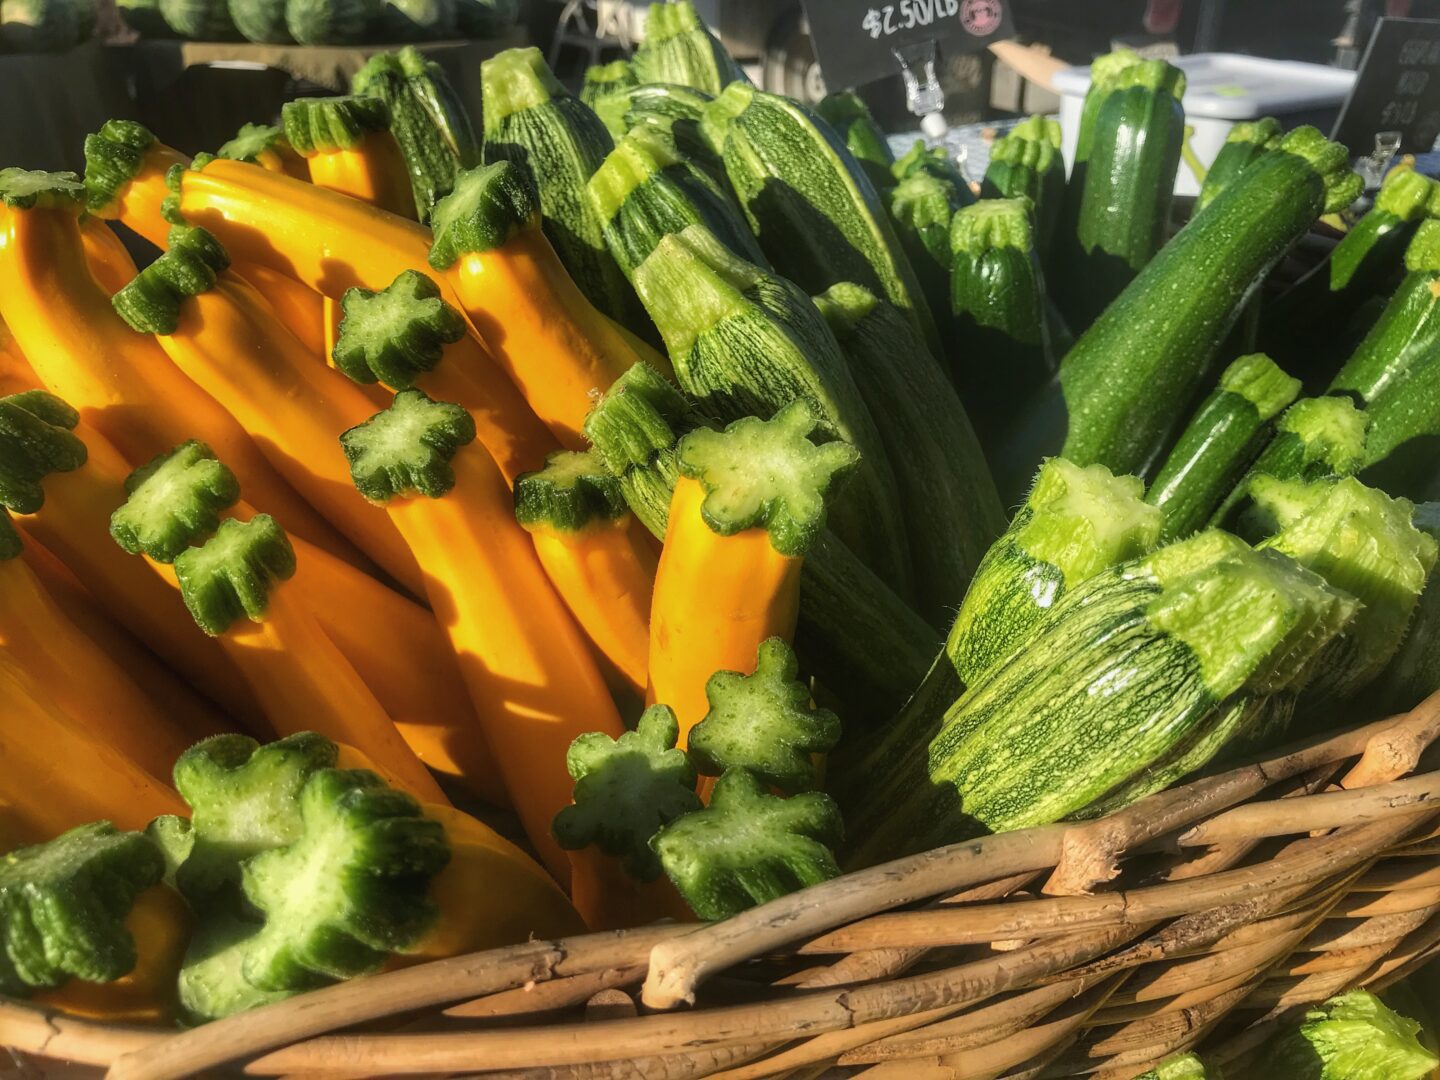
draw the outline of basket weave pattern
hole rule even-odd
[[[955,845],[852,874],[708,927],[670,925],[506,948],[355,980],[185,1033],[97,1024],[0,998],[0,1043],[30,1054],[107,1065],[114,1080],[164,1080],[239,1062],[250,1075],[348,1077],[403,1074],[567,1078],[812,1077],[836,1065],[870,1078],[1130,1077],[1203,1040],[1219,1064],[1241,1064],[1283,1013],[1355,986],[1385,986],[1440,951],[1440,772],[1425,772],[1422,756],[1440,734],[1439,693],[1410,713],[1162,793],[1098,822],[1037,828]]]

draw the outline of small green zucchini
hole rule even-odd
[[[1150,486],[1147,500],[1163,512],[1164,522],[1161,535],[1165,542],[1181,539],[1203,528],[1226,495],[1231,491],[1269,439],[1271,420],[1296,399],[1301,383],[1285,374],[1272,360],[1260,353],[1237,358],[1222,374],[1217,387],[1196,412]]]
[[[644,31],[644,39],[634,55],[632,62],[638,81],[650,83],[672,83],[691,87],[712,95],[717,94],[734,81],[749,83],[745,73],[700,19],[690,0],[674,0],[649,6]]]
[[[633,65],[625,59],[618,59],[605,64],[593,64],[584,71],[580,100],[593,108],[597,100],[638,85],[639,80],[635,73]],[[612,132],[617,139],[621,136]]]
[[[895,160],[887,140],[863,100],[852,91],[841,91],[829,94],[818,103],[815,110],[833,129],[864,170],[878,192],[882,194],[896,182],[891,170]]]
[[[1237,123],[1227,134],[1226,140],[1206,174],[1192,212],[1197,214],[1242,172],[1278,143],[1281,133],[1279,122],[1270,116],[1259,120]]]
[[[932,173],[918,170],[885,190],[891,223],[918,278],[927,303],[933,313],[943,316],[949,306],[950,272],[950,228],[955,212],[970,201],[961,197],[953,184]],[[941,325],[941,336],[946,346],[945,367],[952,368],[954,359],[953,341],[948,327]]]
[[[721,157],[738,198],[761,245],[778,272],[812,295],[845,280],[860,284],[888,300],[914,324],[936,358],[942,354],[937,328],[915,273],[894,232],[879,197],[855,158],[826,124],[794,100],[758,91],[747,84],[733,83],[707,107],[701,123],[702,132]]]
[[[915,575],[917,605],[922,615],[938,627],[961,600],[985,552],[1005,528],[1005,515],[971,425],[955,389],[936,364],[902,365],[893,362],[897,353],[923,351],[924,346],[908,322],[892,307],[861,286],[843,282],[814,299],[839,343],[860,391],[875,418],[897,479]]]
[[[1065,166],[1061,150],[1061,130],[1057,120],[1037,115],[1027,118],[996,141],[992,147],[981,191],[983,198],[1029,198],[1034,206],[1037,225],[1037,249],[1048,258],[1060,218],[1066,185]]]

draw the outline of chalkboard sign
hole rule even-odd
[[[992,42],[1012,35],[1010,18],[1005,0],[803,0],[815,52],[829,88],[853,87],[900,71],[893,49],[933,39],[945,53],[979,52]]]
[[[1353,89],[1337,121],[1334,136],[1356,156],[1367,156],[1374,150],[1375,134],[1384,131],[1400,131],[1402,153],[1429,152],[1440,132],[1440,21],[1384,17],[1379,20],[1364,54]]]

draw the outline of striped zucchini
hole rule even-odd
[[[1076,227],[1078,258],[1065,259],[1054,287],[1062,310],[1073,327],[1087,327],[1125,288],[1158,251],[1166,239],[1175,178],[1184,134],[1184,111],[1179,102],[1186,82],[1181,70],[1158,59],[1126,67],[1112,82],[1106,101],[1096,116]]]
[[[950,228],[955,212],[967,203],[951,183],[930,172],[917,171],[885,190],[891,223],[916,274],[927,303],[933,313],[943,317],[949,306],[950,270]],[[953,367],[954,351],[949,328],[942,324],[942,339],[946,346],[945,367]]]
[[[1440,689],[1440,569],[1433,568],[1403,642],[1373,686],[1376,699],[1375,716],[1407,711]],[[1431,502],[1416,506],[1412,521],[1433,539],[1440,542],[1440,503]]]
[[[1143,483],[1134,476],[1115,476],[1102,465],[1079,467],[1059,457],[1043,463],[1027,498],[1006,531],[987,552],[957,614],[946,641],[945,652],[964,685],[972,685],[1026,642],[1039,619],[1067,592],[1107,568],[1146,554],[1158,544],[1162,514],[1143,500]]]
[[[1209,524],[1239,531],[1250,537],[1267,535],[1266,518],[1253,516],[1249,491],[1256,477],[1267,476],[1282,480],[1312,481],[1353,476],[1364,465],[1369,419],[1345,397],[1303,398],[1288,408],[1276,423],[1276,431],[1249,470],[1228,494],[1211,517]]]
[[[717,94],[734,81],[749,82],[741,68],[699,18],[690,0],[673,0],[649,7],[645,24],[643,41],[635,53],[632,62],[639,81],[669,83],[692,87],[712,95]]]
[[[434,205],[452,190],[457,172],[480,164],[480,147],[463,104],[440,66],[424,58],[414,47],[407,47],[396,53],[375,55],[364,65],[352,80],[352,93],[380,97],[390,109],[392,131],[406,159],[419,220],[427,223]]]
[[[983,198],[1029,198],[1033,204],[1037,228],[1037,249],[1048,257],[1058,225],[1065,193],[1065,167],[1061,150],[1061,132],[1059,122],[1047,117],[1031,116],[1017,125],[994,143],[981,189]]]
[[[1393,498],[1350,477],[1335,481],[1285,481],[1266,477],[1257,479],[1250,492],[1258,508],[1279,525],[1278,531],[1261,545],[1291,557],[1359,601],[1360,607],[1349,627],[1328,647],[1319,671],[1302,696],[1300,714],[1324,715],[1334,710],[1328,708],[1362,689],[1379,675],[1399,647],[1436,560],[1437,540],[1412,523],[1413,503]]]
[[[739,209],[724,190],[679,152],[670,133],[660,126],[641,123],[620,139],[587,184],[587,193],[602,224],[608,248],[628,278],[651,253],[661,238],[696,224],[706,228],[736,256],[762,267],[768,266]]]
[[[1291,684],[1330,640],[1354,601],[1279,553],[1255,551],[1234,537],[1213,529],[1098,575],[1066,595],[1037,625],[1029,646],[990,670],[951,708],[927,752],[930,784],[884,794],[894,800],[884,826],[860,840],[858,861],[864,863],[977,835],[1045,824],[1075,814],[1169,754],[1195,731],[1218,721],[1239,694],[1270,692]]]
[[[1331,394],[1348,394],[1363,406],[1377,400],[1413,365],[1440,348],[1440,220],[1427,220],[1419,227],[1405,253],[1406,275],[1373,328],[1330,383],[1327,392]]]
[[[1279,122],[1270,116],[1256,121],[1236,123],[1227,134],[1226,140],[1206,174],[1192,212],[1197,213],[1207,205],[1242,172],[1278,143],[1281,132]]]
[[[830,510],[831,527],[865,562],[905,597],[910,591],[909,559],[895,478],[877,428],[834,337],[812,302],[793,283],[737,258],[705,227],[693,224],[677,234],[664,236],[632,275],[636,289],[664,340],[680,384],[706,413],[726,422],[750,415],[768,417],[797,397],[805,400],[818,420],[824,437],[842,439],[861,451],[863,460]]]
[[[796,643],[806,668],[857,711],[864,708],[883,715],[894,710],[919,683],[935,647],[936,633],[830,531],[820,534],[802,566],[799,624]],[[665,536],[671,497],[678,473],[674,458],[679,437],[708,423],[681,393],[650,369],[639,365],[625,374],[602,396],[584,426],[603,464],[619,478],[623,495],[635,515],[658,540]]]
[[[652,117],[688,121],[698,127],[704,108],[714,97],[693,88],[665,83],[642,83],[635,86],[615,91],[597,98],[592,107],[615,139],[620,138],[642,119]]]
[[[957,393],[936,364],[901,365],[894,362],[898,353],[923,351],[924,345],[897,310],[861,286],[843,283],[814,298],[841,347],[861,393],[874,416],[896,476],[915,575],[915,593],[921,614],[938,627],[963,596],[987,549],[1005,527],[1005,516],[980,448]]]
[[[1057,451],[1078,464],[1103,463],[1118,472],[1145,473],[1165,450],[1204,383],[1213,356],[1252,293],[1272,266],[1321,214],[1348,206],[1358,192],[1361,180],[1348,169],[1348,152],[1312,128],[1299,128],[1285,135],[1275,151],[1262,157],[1176,235],[1083,335],[1065,358],[1056,379],[1032,402],[994,460],[1002,498],[1022,488],[1040,459]]]
[[[639,84],[639,80],[631,63],[623,59],[619,59],[605,64],[593,64],[584,71],[580,100],[593,108],[598,99],[624,90]]]
[[[874,189],[857,162],[828,126],[797,102],[735,82],[707,107],[701,123],[703,133],[719,154],[753,230],[777,271],[812,295],[844,280],[863,285],[901,310],[916,327],[937,358],[941,353],[938,331],[916,277]]]
[[[1151,485],[1147,500],[1162,511],[1164,519],[1161,535],[1165,542],[1186,537],[1202,528],[1267,442],[1271,428],[1270,421],[1297,398],[1301,382],[1288,376],[1264,354],[1253,354],[1236,359],[1222,374],[1216,389],[1195,413]]]
[[[956,381],[987,450],[1007,427],[1021,404],[1051,376],[1056,368],[1050,350],[1045,281],[1035,249],[1031,203],[1024,196],[1016,199],[984,199],[955,213],[951,226],[950,308],[958,363]]]
[[[1386,179],[1371,209],[1349,230],[1328,257],[1283,294],[1267,303],[1262,313],[1258,343],[1291,372],[1302,375],[1309,386],[1322,387],[1335,370],[1325,366],[1334,353],[1333,344],[1370,299],[1389,293],[1403,272],[1404,252],[1424,219],[1440,217],[1440,183],[1410,170],[1396,169]]]
[[[842,91],[829,94],[819,102],[816,108],[818,115],[830,125],[869,177],[876,190],[882,194],[896,182],[890,170],[895,160],[885,137],[863,100],[854,91]]]
[[[634,292],[606,245],[601,222],[586,196],[585,184],[614,146],[612,138],[591,110],[565,90],[550,71],[537,48],[509,49],[482,63],[482,89],[485,163],[510,160],[529,174],[539,193],[544,231],[578,286],[595,307],[637,333],[648,327]]]
[[[1369,425],[1365,448],[1365,463],[1360,478],[1394,495],[1423,500],[1440,500],[1440,347],[1413,364],[1366,409]]]

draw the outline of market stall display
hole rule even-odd
[[[1161,61],[1106,57],[1083,105],[1082,166],[1064,184],[1056,131],[1037,117],[1001,140],[977,196],[946,152],[920,144],[893,160],[857,97],[834,97],[819,111],[756,89],[684,2],[665,5],[630,69],[607,65],[571,95],[532,48],[508,50],[482,65],[483,115],[470,117],[441,70],[411,50],[370,60],[347,95],[290,102],[277,128],[250,126],[192,158],[133,121],[111,120],[85,141],[86,175],[0,169],[0,761],[0,908],[0,1043],[154,1080],[241,1064],[258,1075],[474,1072],[760,1077],[835,1064],[1022,1075],[1196,1076],[1262,1059],[1314,1080],[1358,1043],[1399,1078],[1435,1068],[1434,1047],[1370,994],[1440,951],[1439,782],[1421,760],[1440,734],[1440,669],[1435,664],[1440,348],[1433,331],[1440,203],[1402,173],[1330,258],[1335,271],[1288,287],[1373,320],[1306,353],[1304,370],[1255,350],[1253,309],[1288,303],[1273,267],[1323,216],[1346,215],[1362,189],[1343,150],[1312,128],[1239,130],[1190,219],[1170,229],[1182,76]],[[121,222],[162,252],[138,270],[104,222]]]

